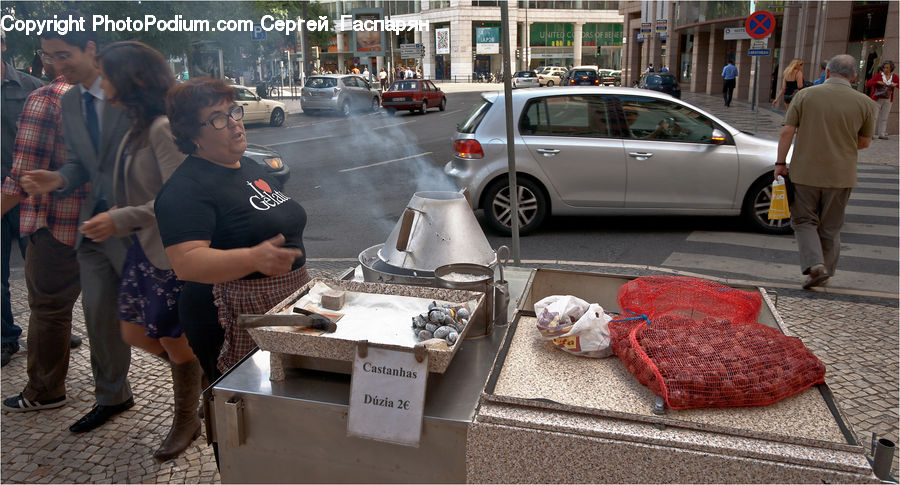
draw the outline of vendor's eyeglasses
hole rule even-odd
[[[40,56],[43,63],[47,65],[52,65],[56,62],[64,62],[71,58],[73,54],[66,52],[60,52],[55,55],[50,54],[45,52],[40,52]]]
[[[228,117],[237,122],[243,119],[244,113],[243,107],[235,105],[231,107],[227,114],[219,113],[213,116],[208,120],[206,122],[200,123],[200,126],[204,126],[208,125],[213,127],[214,129],[219,130],[224,129],[228,123]]]

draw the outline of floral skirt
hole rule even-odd
[[[177,303],[184,282],[177,279],[173,270],[165,270],[157,268],[148,260],[136,238],[127,253],[123,270],[119,296],[119,320],[144,326],[148,337],[156,339],[163,337],[177,338],[182,335],[183,330],[178,318]]]

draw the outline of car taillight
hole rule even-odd
[[[573,79],[570,80],[570,85],[574,85],[575,84],[575,80]]]
[[[594,85],[599,85],[599,79],[595,79],[594,81]]]
[[[484,156],[482,148],[480,144],[477,140],[469,139],[460,139],[458,140],[454,140],[454,149],[457,157],[467,159],[482,159]]]

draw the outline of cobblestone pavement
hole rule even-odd
[[[211,449],[202,438],[195,441],[181,457],[161,464],[152,459],[152,453],[164,438],[171,422],[171,380],[168,368],[141,351],[134,351],[130,375],[137,405],[95,431],[73,436],[67,428],[94,405],[89,348],[79,302],[73,331],[85,339],[85,344],[71,353],[67,385],[69,404],[57,409],[26,413],[3,413],[0,417],[0,483],[170,483],[216,483],[220,481]],[[828,367],[826,378],[860,443],[868,443],[872,432],[897,442],[900,399],[900,323],[897,300],[848,295],[832,295],[781,289],[777,308],[791,333],[800,337]],[[739,128],[772,137],[776,136],[784,113],[766,108],[759,109],[759,124],[747,104],[735,100],[727,110],[718,97],[685,92],[685,100],[706,109]],[[28,330],[22,337],[23,348],[0,373],[0,394],[5,398],[16,394],[24,388]],[[861,162],[898,165],[897,136],[888,141],[875,140],[871,149],[861,151]],[[12,302],[16,323],[28,323],[27,295],[21,271],[14,271],[11,282]],[[333,277],[354,264],[352,260],[308,260],[312,275]],[[639,275],[654,272],[655,268],[610,270],[614,273]],[[596,268],[572,266],[543,266],[594,272]],[[485,85],[454,86],[453,90],[482,89]],[[894,456],[895,475],[900,456]]]

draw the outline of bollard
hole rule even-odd
[[[892,466],[892,462],[896,446],[894,442],[885,438],[878,439],[877,434],[873,433],[872,437],[871,450],[873,461],[872,465],[875,476],[882,480],[891,480],[890,474]]]

